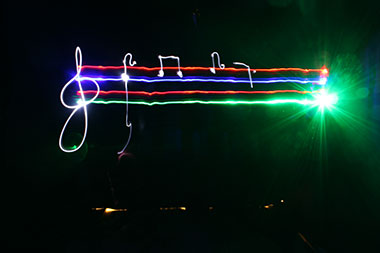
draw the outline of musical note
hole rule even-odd
[[[118,152],[119,155],[124,153],[124,152],[128,145],[130,141],[132,133],[132,123],[128,122],[128,84],[129,76],[127,73],[127,58],[129,55],[129,64],[130,66],[134,66],[136,64],[136,60],[132,62],[132,55],[131,53],[127,53],[124,57],[123,62],[124,68],[124,72],[121,76],[123,81],[124,81],[126,94],[126,125],[129,129],[130,127],[129,135],[128,139],[125,145],[122,150]]]
[[[220,69],[224,69],[225,67],[225,65],[220,63],[220,57],[218,53],[216,52],[214,52],[211,54],[213,66],[214,67],[210,68],[210,71],[214,74],[216,73],[215,68],[215,64],[214,55],[217,55],[218,61],[218,65]]]
[[[233,62],[233,64],[237,65],[241,65],[247,67],[248,69],[248,73],[250,81],[251,87],[252,88],[253,88],[253,84],[251,74],[250,67],[247,65],[243,63],[239,62]],[[256,71],[254,70],[251,72],[256,73]]]
[[[70,153],[70,152],[74,152],[81,148],[85,140],[87,134],[88,124],[88,118],[87,105],[93,102],[98,96],[100,92],[100,88],[97,82],[91,78],[83,77],[80,76],[82,64],[82,55],[81,51],[79,47],[77,47],[75,52],[75,56],[77,73],[72,79],[65,84],[61,91],[60,96],[61,103],[68,109],[74,109],[70,115],[67,119],[61,131],[59,139],[59,146],[62,151]],[[63,135],[68,124],[71,119],[77,111],[83,107],[85,122],[84,131],[82,139],[78,146],[74,145],[74,148],[70,149],[65,149],[62,144]],[[76,81],[78,85],[80,92],[81,97],[77,104],[78,105],[69,105],[65,102],[63,98],[65,90],[72,82]],[[86,80],[93,82],[95,85],[97,90],[95,95],[91,99],[87,100],[85,98],[81,81]]]
[[[162,59],[176,59],[178,64],[178,68],[177,75],[182,78],[183,76],[183,75],[180,69],[180,58],[177,56],[163,56],[159,55],[158,57],[160,61],[161,70],[160,68],[158,76],[160,77],[163,77],[164,75]]]

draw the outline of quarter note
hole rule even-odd
[[[121,151],[118,152],[119,155],[124,153],[124,152],[128,145],[130,141],[132,133],[132,123],[128,121],[128,86],[129,76],[127,73],[127,57],[129,57],[129,64],[130,66],[134,66],[136,64],[136,60],[132,62],[132,55],[131,53],[127,53],[124,57],[123,62],[124,68],[124,72],[122,75],[122,80],[124,81],[126,94],[126,125],[129,129],[130,127],[129,135],[128,139],[124,147]]]
[[[127,85],[129,80],[129,76],[127,73],[127,57],[129,57],[129,64],[130,66],[134,66],[136,63],[136,61],[133,61],[132,63],[132,55],[131,53],[127,53],[124,57],[123,61],[124,69],[124,73],[122,74],[122,78],[125,84],[126,96],[126,126],[129,127],[132,125],[128,122],[128,87]]]

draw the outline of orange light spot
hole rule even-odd
[[[271,208],[275,205],[273,204],[268,204],[270,205],[265,205],[264,208],[267,209]]]
[[[117,212],[124,212],[128,210],[126,209],[117,209],[109,208],[105,208],[104,212],[106,213]]]
[[[328,75],[329,71],[325,66],[323,68],[322,66],[321,73],[324,77],[325,76]]]

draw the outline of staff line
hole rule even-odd
[[[326,75],[326,68],[316,69],[291,68],[259,68],[257,69],[251,69],[252,71],[261,72],[273,72],[294,71],[307,73],[312,72],[319,72]],[[124,66],[112,66],[92,65],[83,65],[80,69],[90,69],[109,70],[113,70],[124,69]],[[136,66],[127,66],[127,69],[137,70],[152,71],[157,71],[161,70],[161,67],[154,67]],[[235,72],[247,72],[247,69],[243,68],[226,67],[224,68],[216,68],[214,69],[220,71]],[[197,71],[197,70],[202,71],[209,71],[211,67],[179,67],[181,71],[182,70]],[[162,67],[164,71],[165,70],[178,70],[178,67]]]
[[[312,91],[287,90],[260,91],[237,91],[229,90],[225,91],[201,90],[186,90],[184,91],[156,91],[152,92],[140,91],[128,91],[128,95],[143,95],[147,96],[162,95],[176,95],[199,94],[253,94],[267,94],[286,93],[290,93],[309,94],[318,93],[320,90]],[[85,90],[87,91],[83,91],[83,94],[94,94],[105,95],[120,94],[125,95],[127,91],[112,90],[108,91]],[[81,91],[77,91],[77,95],[82,95]]]
[[[251,83],[251,80],[243,78],[230,78],[232,77],[221,79],[223,78],[204,78],[193,76],[182,78],[161,78],[139,77],[141,78],[133,77],[129,77],[128,82],[142,82],[146,83],[165,82],[199,82],[232,83]],[[291,83],[310,84],[325,85],[328,79],[324,78],[298,78],[292,77],[290,78],[286,77],[284,78],[253,78],[252,82],[257,84],[278,83]],[[81,81],[85,80],[106,81],[123,81],[122,77],[97,77],[83,76],[76,79]]]
[[[142,101],[138,101],[128,100],[128,104],[153,106],[156,105],[161,105],[184,104],[199,104],[232,105],[243,104],[247,105],[264,104],[270,105],[283,104],[289,104],[312,105],[316,105],[317,103],[316,101],[305,99],[301,100],[297,99],[277,99],[275,100],[218,100],[188,100],[166,101],[156,101],[150,102]],[[126,104],[127,102],[123,100],[108,100],[96,99],[90,103],[97,104]]]

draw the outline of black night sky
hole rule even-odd
[[[2,114],[4,162],[3,171],[3,205],[7,244],[10,249],[37,249],[56,252],[305,252],[379,251],[380,198],[380,6],[376,1],[312,0],[214,1],[105,1],[101,2],[63,1],[8,1],[2,3],[4,53]],[[66,153],[59,149],[58,140],[62,127],[71,112],[60,103],[60,92],[65,83],[75,75],[74,49],[81,46],[84,65],[122,65],[123,56],[129,51],[140,66],[159,66],[158,55],[175,55],[180,57],[182,66],[211,66],[211,52],[218,51],[226,67],[233,67],[233,62],[244,62],[255,68],[293,67],[306,68],[320,68],[325,65],[330,71],[328,85],[340,97],[335,109],[325,111],[323,118],[317,116],[316,110],[303,113],[300,105],[178,105],[152,106],[130,105],[129,117],[133,125],[133,134],[126,154],[119,159],[117,154],[129,136],[125,121],[125,106],[90,104],[88,134],[84,145],[78,152]],[[75,142],[83,132],[83,113],[78,112],[67,132]],[[104,213],[93,208],[128,209],[124,212]],[[162,210],[169,207],[186,207],[186,210]],[[147,85],[146,89],[153,92],[155,85]]]

